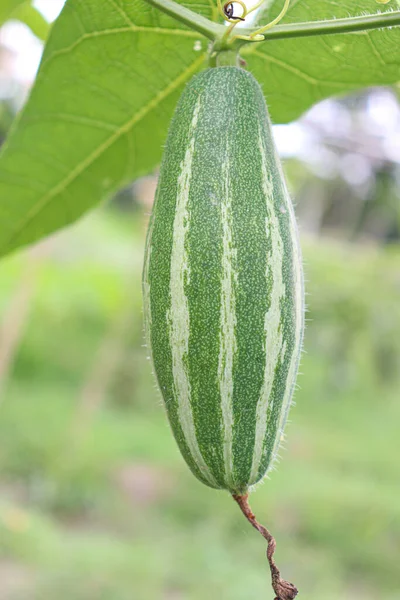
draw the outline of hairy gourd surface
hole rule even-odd
[[[297,372],[303,332],[303,284],[301,260],[294,214],[273,140],[269,118],[261,88],[250,73],[235,67],[218,67],[201,72],[188,83],[178,104],[170,129],[164,153],[154,207],[148,231],[143,278],[145,325],[147,340],[172,429],[183,456],[196,477],[209,486],[241,494],[263,477],[276,457],[289,409]]]

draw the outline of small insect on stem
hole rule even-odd
[[[228,19],[236,20],[245,21],[244,17],[234,16],[234,2],[228,2],[223,6],[223,10],[225,15]]]

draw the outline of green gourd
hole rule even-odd
[[[154,207],[148,231],[143,276],[145,327],[148,346],[171,426],[183,457],[196,477],[209,487],[228,490],[237,500],[245,498],[249,488],[264,478],[277,456],[294,390],[303,336],[304,304],[302,264],[294,213],[274,144],[268,112],[260,86],[251,74],[240,68],[227,66],[208,69],[195,76],[187,85],[180,99],[171,124],[164,152]]]

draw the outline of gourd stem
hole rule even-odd
[[[264,538],[268,543],[266,554],[270,566],[272,582],[272,587],[276,595],[275,600],[292,600],[297,596],[298,592],[297,588],[292,584],[282,579],[278,568],[273,557],[276,547],[276,543],[274,538],[267,528],[260,524],[257,520],[250,507],[248,500],[248,494],[242,495],[237,495],[233,494],[232,497],[236,501],[245,517],[250,523]]]

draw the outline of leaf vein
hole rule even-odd
[[[124,27],[112,29],[107,29],[84,34],[78,38],[73,43],[68,46],[52,52],[42,63],[42,68],[59,56],[70,53],[82,43],[90,39],[98,38],[115,35],[123,33],[138,33],[157,34],[177,36],[188,37],[198,39],[199,35],[200,34],[193,31],[178,29],[156,28],[141,26],[131,26],[127,27]]]
[[[378,60],[382,65],[386,67],[387,65],[381,54],[375,44],[371,37],[370,32],[366,32],[368,42],[372,50],[372,51]]]
[[[38,201],[26,215],[10,237],[4,247],[6,247],[14,241],[27,225],[45,209],[57,195],[65,192],[68,186],[74,181],[121,137],[126,134],[153,109],[155,109],[166,97],[172,93],[182,84],[200,67],[207,55],[203,54],[190,65],[177,77],[172,81],[149,102],[144,106],[130,119],[125,124],[120,127],[102,144],[84,160],[80,163],[61,181],[45,194]]]
[[[342,88],[345,84],[342,82],[331,81],[321,80],[314,77],[308,74],[296,67],[288,63],[270,55],[268,55],[258,51],[254,51],[252,54],[253,56],[257,56],[268,62],[274,63],[278,66],[283,68],[312,85],[325,85],[333,87],[338,87]]]
[[[126,12],[118,3],[113,0],[108,0],[111,5],[115,7],[115,8],[123,18],[127,24],[131,26],[132,27],[137,27],[137,25],[131,20],[129,16]]]
[[[85,125],[96,128],[114,132],[118,129],[118,126],[114,124],[108,123],[104,121],[97,120],[82,116],[64,113],[45,113],[24,118],[25,123],[32,123],[39,121],[47,120],[49,121],[54,120],[81,125]]]

